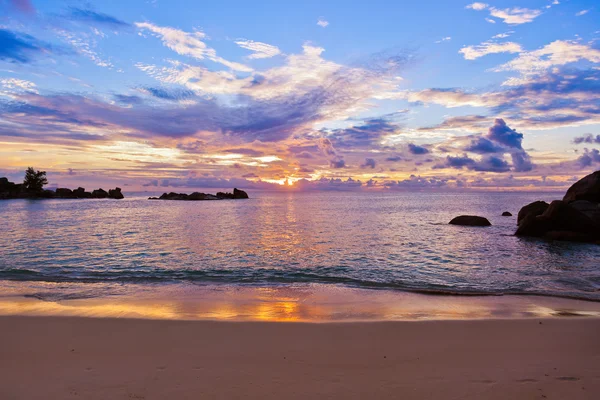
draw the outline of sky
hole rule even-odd
[[[550,0],[470,2],[466,1],[254,1],[200,2],[192,0],[65,1],[61,0],[0,0],[0,175],[19,182],[27,166],[47,171],[51,187],[119,186],[129,190],[168,191],[207,188],[237,188],[287,190],[542,190],[563,188],[600,167],[600,5],[596,1]]]

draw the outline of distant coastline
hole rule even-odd
[[[82,187],[73,190],[66,188],[58,188],[55,190],[30,190],[23,184],[18,184],[11,182],[5,177],[0,177],[0,200],[23,199],[112,199],[123,199],[124,195],[119,187],[106,191],[101,188],[88,192]]]

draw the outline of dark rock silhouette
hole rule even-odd
[[[600,203],[600,170],[599,170],[581,179],[570,187],[566,193],[563,199],[567,204],[578,200],[583,200],[596,203]]]
[[[150,197],[149,200],[177,200],[194,201],[213,200],[236,199],[249,199],[248,194],[244,191],[234,188],[233,193],[223,192],[219,192],[215,195],[196,192],[190,194],[170,192],[171,193],[164,193],[159,197]]]
[[[57,188],[55,192],[55,197],[60,198],[76,198],[76,197],[71,189],[65,188]]]
[[[580,180],[571,186],[562,200],[552,201],[550,205],[544,202],[538,201],[525,206],[519,211],[518,226],[515,236],[527,236],[544,238],[550,240],[558,240],[600,243],[600,171],[596,171]]]
[[[115,199],[123,199],[124,197],[124,196],[121,191],[121,188],[117,187],[114,189],[109,189],[108,194],[108,198]]]
[[[473,226],[491,226],[491,223],[486,218],[478,216],[465,215],[461,215],[452,219],[449,223],[454,225]]]
[[[108,192],[107,192],[101,188],[100,189],[94,190],[92,193],[92,198],[102,199],[104,198],[108,198]]]
[[[543,214],[549,206],[549,204],[543,201],[536,201],[525,206],[521,208],[518,214],[517,221],[517,225],[529,215],[537,216]]]
[[[86,192],[84,188],[80,187],[74,190],[66,188],[57,188],[55,191],[51,190],[43,190],[34,192],[27,190],[23,184],[16,184],[9,181],[5,176],[0,179],[0,200],[15,199],[79,199],[100,198],[123,199],[124,195],[118,187],[107,192],[102,189],[94,190],[93,193]]]
[[[502,216],[509,217],[513,215],[509,212],[507,211],[504,212],[500,215]]]

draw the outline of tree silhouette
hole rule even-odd
[[[35,171],[32,167],[28,167],[26,171],[24,180],[23,184],[26,190],[30,192],[37,193],[42,192],[43,188],[48,182],[46,175],[46,171]]]

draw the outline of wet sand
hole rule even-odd
[[[325,398],[338,399],[570,399],[597,399],[600,392],[600,318],[580,317],[444,321],[406,321],[331,323],[235,322],[56,317],[0,316],[0,398],[4,400],[23,399],[294,399]]]

